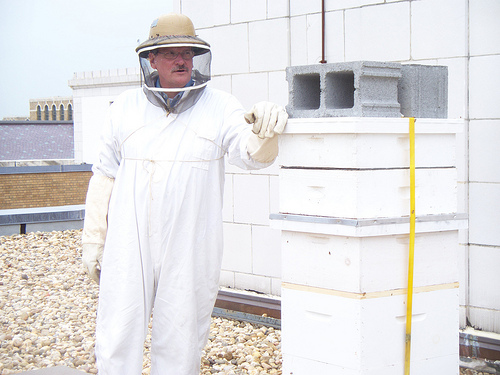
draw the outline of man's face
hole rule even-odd
[[[191,47],[170,47],[166,48],[161,48],[157,54],[150,53],[149,56],[151,67],[158,71],[161,87],[166,88],[182,88],[190,81],[193,64],[193,53]]]

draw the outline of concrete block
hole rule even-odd
[[[290,21],[290,60],[292,66],[306,65],[310,63],[308,60],[307,45],[307,16],[299,16],[297,17],[292,17]]]
[[[471,2],[469,6],[470,34],[469,33],[470,47],[470,53],[473,57],[475,55],[500,54],[500,43],[498,43],[500,35],[500,24],[498,21],[498,16],[500,13],[500,3],[496,0],[485,0],[477,2]]]
[[[398,84],[398,100],[401,106],[401,114],[406,117],[425,118],[447,118],[448,110],[448,70],[446,66],[440,66],[418,65],[410,64],[401,66],[402,74]]]
[[[471,182],[469,185],[469,243],[495,246],[500,246],[500,215],[497,214],[500,212],[500,184],[488,183],[479,183]]]
[[[268,99],[268,75],[265,73],[251,73],[249,74],[240,74],[232,76],[231,92],[240,102],[246,110],[250,110],[255,103]]]
[[[449,75],[448,82],[448,117],[453,119],[462,118],[467,118],[469,117],[466,111],[468,107],[468,78],[467,80],[468,72],[468,61],[467,57],[458,57],[460,58],[440,59],[439,63],[447,66]]]
[[[269,19],[273,18],[284,17],[288,17],[288,0],[273,0],[273,1],[267,3],[267,16]]]
[[[271,295],[276,296],[281,296],[281,278],[271,278]]]
[[[205,0],[202,7],[194,1],[179,1],[182,5],[179,4],[179,9],[173,11],[189,15],[195,26],[197,31],[204,28],[208,28],[219,25],[228,24],[230,23],[230,18],[231,0]],[[210,43],[214,42],[210,39],[203,39]]]
[[[221,75],[247,73],[249,72],[248,35],[248,26],[244,23],[239,24],[216,27],[210,30],[211,36],[210,42],[212,51],[212,75]],[[226,47],[231,45],[231,49]]]
[[[326,61],[344,61],[345,59],[344,23],[344,12],[326,12],[325,17],[325,34],[329,36],[325,39],[325,43]],[[328,2],[329,5],[333,5],[333,2]],[[354,0],[346,0],[350,2]],[[335,4],[339,1],[337,0]]]
[[[269,101],[285,107],[288,101],[288,91],[286,79],[286,75],[284,71],[277,72],[268,72],[269,78]]]
[[[289,84],[289,102],[287,109],[291,117],[313,118],[318,117],[398,117],[402,115],[406,117],[429,118],[446,118],[448,111],[448,72],[446,66],[410,65],[403,65],[395,63],[360,61],[362,62],[340,63],[299,66],[287,68],[287,80]]]
[[[333,169],[299,169],[282,169],[280,176],[280,212],[289,214],[312,215],[330,217],[353,218],[376,218],[410,216],[410,206],[409,169],[385,169],[363,170]],[[443,168],[441,169],[417,169],[415,174],[416,182],[416,190],[415,194],[417,215],[427,215],[453,213],[457,212],[456,168]]]
[[[271,278],[269,277],[256,275],[252,273],[243,273],[235,272],[235,288],[245,290],[253,290],[268,294],[272,293],[271,292]]]
[[[469,96],[470,103],[469,107],[470,113],[470,118],[496,119],[500,118],[500,107],[498,104],[500,101],[500,90],[497,89],[500,85],[500,75],[498,72],[498,66],[500,66],[500,55],[492,55],[490,56],[479,56],[470,58],[469,73],[470,71],[469,83],[470,81]]]
[[[322,22],[321,13],[316,13],[312,14],[308,14],[306,17],[306,26],[307,24],[306,33],[307,43],[306,47],[307,51],[307,61],[311,64],[316,64],[321,61],[322,53],[322,47],[321,40],[320,36],[322,31]],[[344,59],[339,60],[344,62]]]
[[[397,86],[401,73],[400,64],[395,63],[361,61],[354,62],[287,67],[287,80],[289,84],[289,104],[286,109],[291,117],[301,117],[305,118],[346,116],[351,117],[400,117],[400,106],[397,100]]]
[[[489,332],[499,332],[500,328],[500,311],[496,310],[488,309],[477,307],[470,305],[468,308],[468,319],[470,326],[474,327],[478,330]]]
[[[235,288],[235,276],[233,271],[229,271],[221,270],[219,282],[219,286],[223,287],[234,288]]]
[[[311,373],[296,371],[291,358],[305,358],[311,361],[337,366],[336,374],[402,374],[404,366],[406,294],[375,298],[345,298],[334,294],[323,294],[299,290],[290,289],[285,286],[282,291],[282,335],[283,373],[304,374]],[[433,373],[432,366],[439,365],[440,373],[458,374],[458,288],[417,293],[413,297],[412,339],[411,354],[412,362],[413,374],[422,375]]]
[[[266,19],[266,0],[256,0],[251,2],[244,0],[231,0],[231,23],[236,24],[236,23],[247,22]]]
[[[209,86],[210,87],[214,88],[231,93],[231,76],[227,75],[223,75],[225,76],[212,76],[212,77],[208,84]]]
[[[269,177],[264,175],[233,175],[234,217],[234,222],[241,223],[268,225],[269,221]]]
[[[500,138],[500,119],[494,120],[471,120],[469,127],[469,163],[470,180],[473,181],[500,183],[500,168],[498,168],[498,162],[500,159],[500,149],[498,146],[498,141]]]
[[[498,286],[500,282],[500,274],[498,271],[498,265],[500,261],[500,253],[497,248],[481,246],[470,245],[469,256],[469,302],[471,306],[493,310],[500,310],[500,295],[498,292]]]
[[[233,174],[227,174],[224,183],[223,205],[222,216],[224,222],[234,222],[234,215],[233,192]]]
[[[292,0],[289,2],[290,10],[290,15],[293,16],[316,13],[321,11],[321,1],[319,0],[306,1],[298,0]]]
[[[266,226],[252,226],[252,240],[253,274],[277,278],[281,277],[281,260],[280,233]]]
[[[252,273],[252,260],[251,237],[251,225],[225,223],[223,224],[224,232],[224,253],[222,261],[222,270],[248,273]]]
[[[399,1],[392,4],[386,1],[382,4],[380,1],[376,6],[362,6],[358,8],[347,9],[343,12],[344,16],[343,24],[345,36],[343,40],[345,44],[345,55],[341,61],[357,61],[361,60],[384,61],[406,61],[411,60],[410,47],[411,30],[409,21],[410,15],[410,2],[406,1]],[[353,3],[352,0],[348,3]]]
[[[282,282],[354,293],[367,293],[403,289],[407,287],[407,275],[409,235],[392,235],[368,237],[347,237],[331,235],[282,231],[281,247],[282,251]],[[458,230],[430,233],[418,233],[415,238],[414,287],[456,283],[458,279]]]
[[[417,1],[411,5],[411,43],[407,42],[411,47],[411,56],[413,60],[434,59],[438,58],[467,56],[468,37],[468,33],[463,31],[467,28],[469,15],[467,2],[456,2],[456,0],[441,0],[437,2],[431,1]],[[411,60],[409,59],[401,59],[398,61]]]
[[[378,0],[337,0],[334,2],[329,2],[325,4],[327,13],[328,12],[330,12],[338,10],[344,10],[348,8],[356,8],[368,5],[378,4],[381,2]]]

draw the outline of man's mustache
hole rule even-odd
[[[172,73],[179,71],[182,71],[187,70],[187,67],[184,65],[180,66],[178,66],[172,69]]]

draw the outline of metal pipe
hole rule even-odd
[[[322,0],[322,58],[320,62],[321,63],[323,64],[327,62],[325,58],[325,0]]]

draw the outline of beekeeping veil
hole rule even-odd
[[[155,105],[164,107],[170,112],[182,112],[195,104],[199,96],[210,79],[211,56],[210,45],[200,38],[196,36],[194,26],[191,20],[185,15],[171,13],[166,15],[162,15],[151,24],[148,40],[145,41],[136,48],[139,58],[144,80],[143,88],[149,100]],[[186,87],[170,88],[157,87],[156,83],[158,79],[158,72],[152,68],[148,57],[149,53],[164,47],[191,47],[194,51],[192,75],[192,84]],[[170,92],[183,92],[182,99],[172,108],[168,108],[160,93],[167,93]]]

